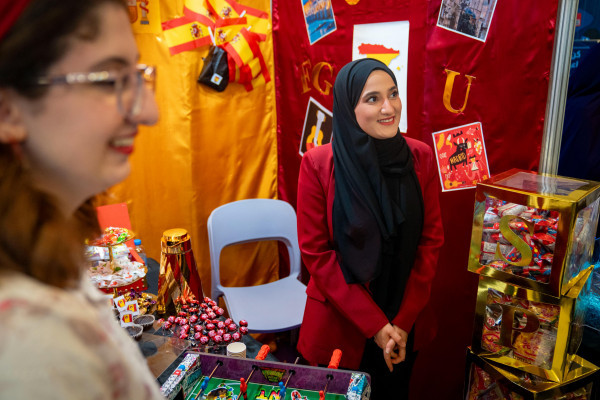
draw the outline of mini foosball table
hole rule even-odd
[[[196,352],[188,352],[182,362],[165,383],[161,389],[168,399],[197,400],[201,399],[222,400],[339,400],[343,399],[354,400],[368,400],[370,395],[370,375],[354,371],[337,369],[336,353],[327,368],[263,360],[260,355],[255,359],[251,359]]]

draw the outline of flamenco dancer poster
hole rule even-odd
[[[477,183],[489,178],[490,174],[482,130],[481,123],[477,122],[441,131],[434,132],[433,136],[440,180],[443,191],[447,191],[474,188]]]

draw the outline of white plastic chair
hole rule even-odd
[[[211,264],[212,299],[216,301],[219,297],[223,296],[231,318],[236,322],[242,319],[248,320],[250,332],[276,332],[294,329],[301,325],[306,301],[306,286],[298,280],[300,273],[300,253],[297,235],[296,214],[291,205],[285,201],[272,199],[248,199],[231,202],[214,209],[208,219],[207,223]],[[220,253],[225,246],[263,240],[277,240],[283,242],[287,247],[290,263],[290,275],[277,281],[255,286],[239,287],[223,287],[220,280]]]

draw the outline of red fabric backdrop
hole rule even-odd
[[[421,140],[433,147],[432,132],[481,121],[491,175],[497,174],[510,168],[537,169],[542,135],[558,0],[545,1],[542,8],[536,2],[524,3],[519,0],[502,0],[497,3],[485,42],[468,37],[436,26],[442,1],[397,0],[369,1],[331,0],[338,30],[310,45],[305,25],[301,0],[273,0],[273,21],[278,127],[278,185],[279,197],[295,205],[300,157],[299,150],[307,104],[310,96],[331,111],[333,93],[324,94],[341,67],[352,59],[353,25],[358,24],[399,21],[410,21],[407,101],[408,105],[408,135]],[[429,348],[422,351],[416,365],[412,385],[412,398],[430,398],[459,399],[462,395],[466,346],[470,345],[477,284],[476,275],[466,271],[474,200],[474,188],[440,193],[446,240],[441,256],[431,300],[436,308],[440,324],[438,336]],[[450,103],[456,110],[463,105],[468,81],[466,75],[474,76],[465,109],[459,113],[450,112],[444,105],[443,98],[447,75],[446,70],[457,71]],[[308,70],[310,80],[304,79]]]

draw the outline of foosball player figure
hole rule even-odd
[[[288,386],[289,381],[292,375],[293,375],[297,372],[291,368],[288,372],[288,376],[285,383],[279,382],[280,389],[279,398],[281,400],[285,399],[285,393]],[[293,364],[297,364],[299,360],[298,356]]]
[[[280,389],[279,394],[279,399],[282,400],[285,398],[286,387],[282,381],[280,381],[279,384]]]
[[[248,400],[247,393],[248,384],[253,374],[258,368],[257,366],[253,365],[252,370],[249,375],[247,379],[240,378],[240,396],[237,398],[243,397],[244,400]],[[255,358],[255,359],[260,360],[264,360],[270,351],[270,347],[267,345],[263,345]]]
[[[209,376],[205,377],[201,385],[200,391],[198,393],[194,398],[194,400],[197,400],[202,397],[203,394],[207,387],[210,380],[217,369],[219,367],[224,364],[223,363],[222,361],[217,361],[215,366]]]
[[[248,399],[247,394],[247,390],[248,386],[245,379],[243,377],[241,378],[240,379],[240,396],[237,398],[242,397],[243,397],[244,400],[246,400]]]
[[[340,349],[335,349],[333,353],[327,368],[333,369],[337,369],[341,360],[342,352]],[[327,376],[327,382],[324,389],[325,390],[319,391],[319,400],[325,400],[325,396],[329,382],[333,379],[333,375],[329,374]]]

